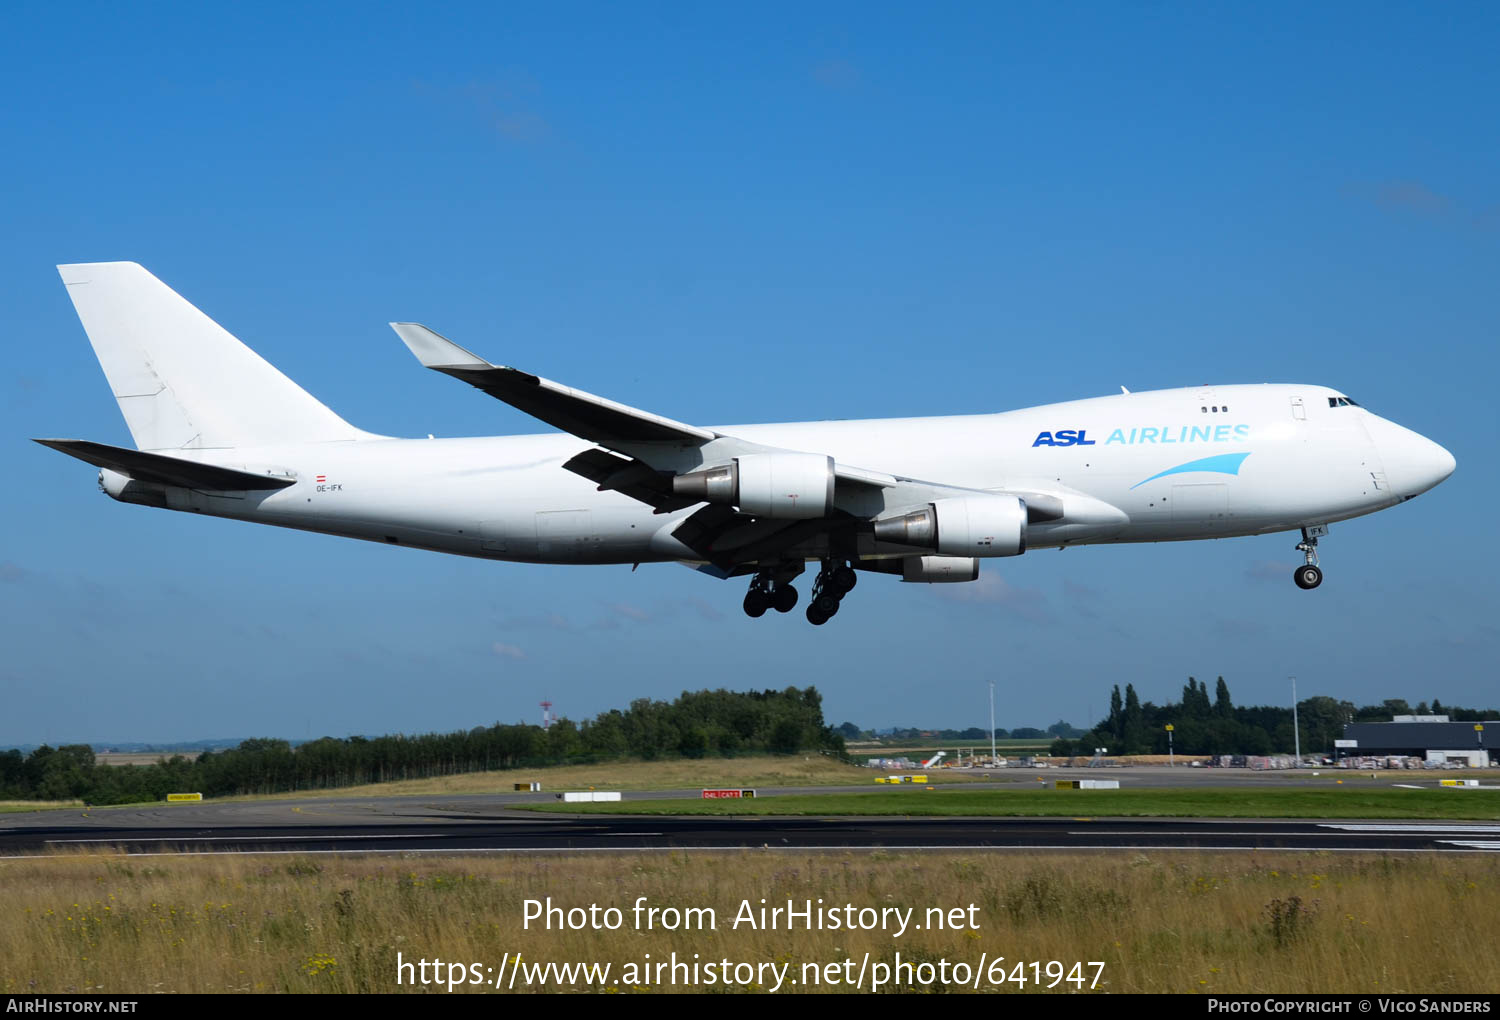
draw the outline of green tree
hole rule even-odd
[[[546,754],[553,759],[565,759],[579,754],[583,748],[583,741],[577,725],[571,719],[559,718],[546,730]]]
[[[1127,683],[1124,707],[1122,715],[1122,729],[1120,741],[1121,747],[1119,753],[1128,754],[1142,753],[1150,746],[1145,729],[1145,716],[1137,694],[1132,684]]]
[[[801,749],[802,739],[802,727],[793,719],[783,719],[774,725],[771,735],[771,749],[779,753],[794,753]]]
[[[1222,675],[1218,676],[1214,704],[1214,714],[1220,718],[1228,720],[1234,718],[1234,708],[1227,683]]]

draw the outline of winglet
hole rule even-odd
[[[433,369],[453,368],[472,369],[486,369],[494,366],[427,327],[417,323],[391,322],[390,326],[424,366]]]

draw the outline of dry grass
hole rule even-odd
[[[196,760],[203,752],[195,751],[163,752],[96,752],[95,763],[101,765],[121,766],[130,765],[144,766],[164,762],[173,757],[181,757],[189,761]]]
[[[0,813],[30,812],[71,808],[82,808],[84,803],[80,800],[70,800],[66,801],[58,800],[49,801],[39,800],[0,800]]]
[[[1493,992],[1498,975],[1492,952],[1471,942],[1500,912],[1500,855],[1152,854],[1026,856],[1018,854],[738,851],[570,856],[282,856],[124,857],[107,854],[0,861],[0,993],[93,992],[395,991],[395,955],[496,966],[519,951],[530,962],[612,962],[615,976],[601,990],[632,991],[617,978],[625,963],[669,956],[764,963],[832,963],[845,958],[978,962],[982,953],[1016,961],[1105,961],[1103,991],[1123,992]],[[740,900],[760,898],[883,907],[977,906],[979,931],[914,931],[897,940],[881,933],[729,929]],[[521,930],[523,900],[550,898],[561,907],[612,905],[626,909],[626,928],[616,932]],[[630,932],[629,907],[640,895],[656,906],[714,907],[720,923],[716,932]]]
[[[642,791],[726,787],[749,787],[873,785],[875,777],[886,773],[849,765],[824,755],[804,756],[764,756],[724,759],[610,762],[599,764],[494,771],[330,789],[312,790],[250,798],[219,798],[215,800],[374,796],[391,796],[511,792],[514,783],[540,781],[544,792],[591,789]],[[931,780],[947,782],[994,776],[933,773]]]

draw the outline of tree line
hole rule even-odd
[[[563,717],[546,729],[533,723],[501,724],[445,734],[327,737],[293,746],[281,738],[246,739],[233,749],[205,753],[191,761],[179,755],[152,765],[100,765],[90,745],[40,746],[27,755],[15,750],[0,754],[0,799],[82,800],[96,805],[161,800],[170,792],[202,792],[206,797],[325,789],[496,769],[590,762],[627,757],[646,759],[815,751],[845,755],[844,739],[823,721],[821,695],[814,687],[737,693],[725,690],[684,692],[672,702],[637,699],[626,710],[610,710],[580,724]]]
[[[1060,737],[1050,746],[1053,756],[1090,756],[1099,747],[1107,748],[1109,755],[1168,754],[1169,748],[1186,755],[1242,754],[1255,756],[1294,752],[1293,709],[1281,706],[1235,706],[1225,679],[1219,676],[1211,695],[1208,684],[1189,676],[1180,701],[1160,706],[1140,700],[1132,684],[1127,684],[1123,696],[1118,685],[1113,686],[1108,716],[1076,741]],[[1352,702],[1319,694],[1298,702],[1296,717],[1303,752],[1331,752],[1349,722],[1389,722],[1397,715],[1447,714],[1452,721],[1477,721],[1498,716],[1495,710],[1445,706],[1438,700],[1419,703],[1415,710],[1403,699],[1388,699],[1377,705],[1357,706]],[[1173,725],[1170,742],[1166,726]]]
[[[992,737],[989,728],[973,727],[962,729],[923,729],[914,727],[896,728],[882,732],[861,728],[851,722],[844,722],[836,729],[846,740],[879,741],[890,743],[916,742],[938,740],[947,742],[962,741],[987,744]],[[1078,738],[1086,733],[1062,719],[1044,729],[1034,727],[996,728],[993,736],[998,740],[1044,740],[1054,737]]]

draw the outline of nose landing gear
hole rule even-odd
[[[1319,567],[1316,549],[1319,537],[1326,536],[1328,529],[1326,525],[1315,525],[1302,529],[1303,540],[1296,546],[1297,551],[1304,552],[1305,564],[1294,571],[1294,581],[1299,588],[1309,590],[1316,588],[1322,583],[1323,573]]]

